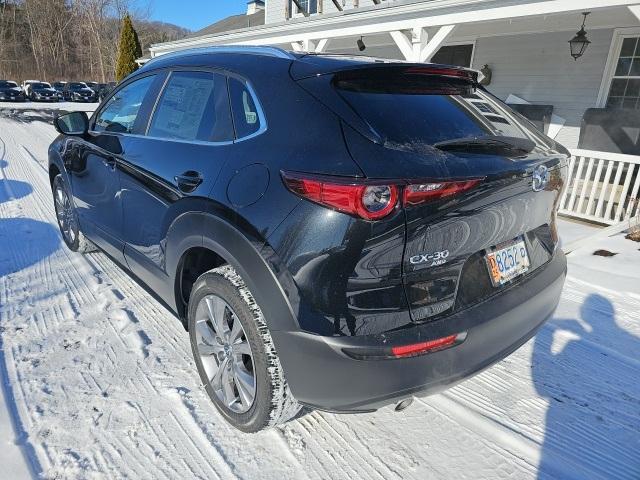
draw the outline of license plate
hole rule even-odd
[[[521,236],[515,239],[515,240],[501,244],[488,250],[485,257],[492,283],[494,287],[501,285],[528,271],[530,266],[528,254],[524,240]]]

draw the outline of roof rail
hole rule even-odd
[[[174,51],[156,56],[144,64],[146,66],[160,59],[199,54],[232,53],[261,55],[290,60],[294,60],[297,58],[291,53],[278,47],[266,46],[225,45],[217,46],[197,47]]]

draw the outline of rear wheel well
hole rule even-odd
[[[185,252],[180,260],[176,277],[175,294],[176,292],[176,304],[178,312],[180,318],[184,320],[186,326],[188,303],[192,288],[197,279],[204,273],[210,270],[221,266],[227,263],[220,255],[213,251],[203,247],[193,247]]]
[[[50,185],[53,185],[53,182],[56,176],[60,174],[60,170],[58,168],[55,164],[51,164],[49,167],[49,173]]]

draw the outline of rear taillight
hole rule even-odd
[[[416,205],[430,201],[452,196],[471,189],[479,183],[482,179],[474,179],[461,181],[430,183],[408,183],[397,181],[388,184],[362,179],[333,177],[282,171],[282,177],[285,184],[290,191],[306,199],[342,212],[360,217],[367,220],[379,220],[390,214],[396,207],[402,192],[402,205]]]
[[[471,189],[479,183],[481,179],[472,179],[472,180],[445,182],[429,183],[411,184],[407,185],[404,189],[403,201],[405,205],[416,205],[428,201],[438,199],[455,195]]]
[[[395,209],[398,202],[398,187],[394,185],[369,184],[353,179],[345,180],[337,178],[330,178],[314,176],[305,176],[295,173],[283,172],[282,176],[285,184],[291,191],[307,199],[345,213],[358,216],[367,220],[377,220],[385,217]]]

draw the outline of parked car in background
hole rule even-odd
[[[99,247],[136,276],[187,324],[197,371],[210,398],[227,422],[250,433],[289,420],[304,406],[335,412],[369,412],[392,403],[401,411],[416,397],[439,392],[502,360],[530,339],[553,313],[559,301],[566,274],[566,259],[558,244],[556,211],[567,172],[568,151],[487,92],[478,82],[478,72],[458,67],[419,63],[389,63],[375,59],[296,54],[269,47],[222,47],[157,57],[128,77],[89,119],[84,111],[62,115],[53,122],[61,135],[49,147],[49,174],[61,236],[70,250],[86,252]],[[305,135],[291,135],[305,118]]]
[[[16,82],[7,80],[0,80],[0,100],[9,101],[24,101],[26,98],[23,90]]]
[[[66,81],[58,81],[53,83],[52,82],[52,86],[56,91],[58,95],[59,100],[63,100],[63,92],[64,88],[67,83]]]
[[[58,102],[59,100],[58,92],[47,82],[39,82],[31,84],[30,89],[30,93],[29,98],[33,101],[39,101]]]
[[[96,93],[83,82],[69,82],[65,87],[63,91],[63,96],[65,101],[78,102],[93,102],[97,101]]]
[[[99,84],[99,89],[98,93],[99,97],[99,101],[103,101],[113,89],[118,84],[115,82],[107,82],[109,83],[105,83]]]
[[[35,83],[39,83],[41,81],[37,80],[25,80],[22,84],[22,88],[26,96],[29,97],[31,92],[31,85]]]
[[[100,84],[97,82],[88,82],[86,81],[83,83],[87,84],[88,87],[94,91],[94,101],[99,101],[99,96]]]

